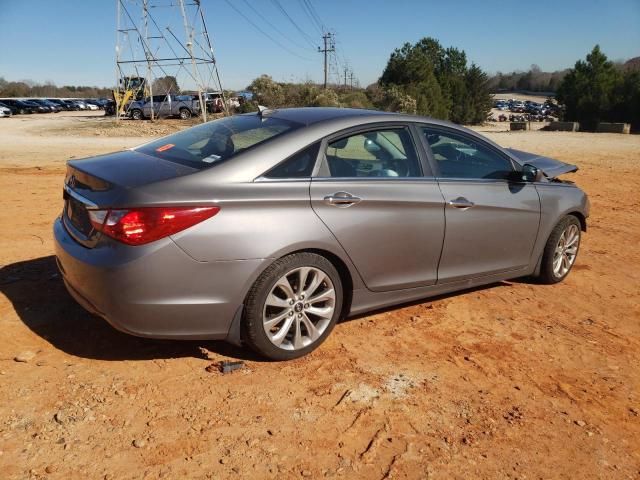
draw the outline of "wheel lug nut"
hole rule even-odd
[[[293,300],[292,299],[289,303],[291,304],[289,305],[294,305],[295,301]]]
[[[300,294],[300,299],[304,299],[305,297],[305,296],[303,293],[301,296]]]
[[[294,314],[293,310],[292,312],[291,310],[288,315],[291,316]]]
[[[302,318],[302,314],[300,312],[298,315],[299,318]]]
[[[309,308],[310,305],[307,303],[304,305],[304,308]]]

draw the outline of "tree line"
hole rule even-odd
[[[443,47],[435,38],[424,38],[414,44],[407,43],[392,52],[379,80],[365,89],[335,86],[325,89],[313,82],[299,83],[277,82],[267,74],[256,78],[247,88],[255,97],[241,106],[241,111],[256,111],[258,104],[273,108],[306,106],[367,108],[423,115],[464,124],[476,124],[486,121],[492,102],[492,90],[521,90],[545,92],[556,92],[556,98],[564,107],[563,119],[580,122],[583,129],[594,129],[599,121],[631,123],[634,130],[640,129],[640,56],[623,64],[611,62],[596,44],[584,60],[578,60],[573,68],[554,72],[544,72],[535,64],[527,72],[499,73],[491,78],[474,63],[469,64],[465,52],[454,47]],[[0,97],[111,97],[111,89],[86,86],[57,86],[50,82],[39,84],[29,81],[9,82],[0,76]],[[153,86],[154,92],[181,92],[175,77],[166,76],[155,80]]]
[[[445,48],[434,38],[425,38],[414,44],[407,43],[392,53],[379,81],[364,89],[349,89],[345,87],[322,89],[313,83],[297,84],[275,82],[271,77],[264,75],[254,80],[247,88],[254,96],[254,101],[246,103],[244,109],[255,109],[259,103],[271,107],[302,106],[340,106],[356,108],[373,108],[382,110],[424,115],[466,124],[482,123],[486,118],[491,107],[492,100],[488,87],[488,77],[476,64],[468,64],[465,52],[453,47]]]
[[[569,70],[567,69],[550,72],[542,71],[538,65],[533,64],[528,71],[516,71],[509,73],[498,72],[493,76],[489,78],[488,87],[491,92],[512,91],[520,91],[541,92],[548,93],[555,92]]]
[[[597,44],[584,60],[578,60],[573,68],[568,71],[557,90],[556,98],[565,107],[564,120],[580,122],[581,130],[594,130],[599,122],[616,122],[631,123],[633,131],[640,131],[640,63],[638,58],[632,59],[621,66],[615,64],[606,57]]]
[[[16,81],[8,81],[0,76],[0,97],[33,97],[62,98],[111,98],[111,89],[92,86],[72,86],[68,85],[59,87],[50,81],[43,84],[37,83],[30,80]]]

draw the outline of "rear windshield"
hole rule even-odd
[[[228,159],[249,148],[256,146],[285,133],[300,128],[302,124],[272,117],[262,117],[256,114],[249,114],[228,117],[210,122],[182,131],[136,148],[135,150],[148,155],[198,168],[205,168],[222,161]]]

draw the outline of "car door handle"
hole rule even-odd
[[[325,204],[341,208],[345,208],[358,203],[361,202],[362,199],[351,194],[347,192],[337,192],[332,195],[326,196],[323,198]]]
[[[448,204],[449,205],[455,208],[462,209],[467,209],[473,207],[475,204],[472,202],[463,197],[459,197],[457,198],[449,201]]]

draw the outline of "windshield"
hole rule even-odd
[[[258,145],[285,133],[300,128],[302,124],[272,117],[262,117],[256,114],[249,114],[228,117],[203,124],[160,139],[136,148],[135,150],[148,155],[198,168],[205,168],[214,164],[230,158],[247,149]]]

